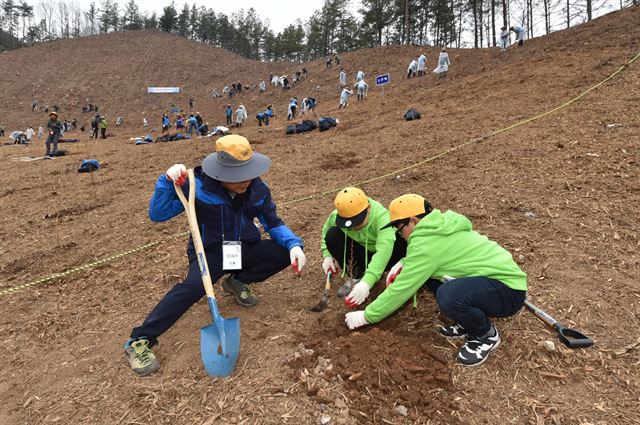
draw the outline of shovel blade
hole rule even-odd
[[[315,312],[319,312],[323,310],[328,307],[329,304],[327,295],[326,295],[322,298],[321,302],[314,306],[310,308],[310,311]]]
[[[235,318],[225,319],[219,314],[215,298],[209,297],[209,303],[213,318],[214,323],[208,326],[201,328],[200,337],[200,346],[202,362],[208,375],[215,377],[226,377],[230,375],[235,368],[238,359],[240,347],[240,322],[239,318]]]

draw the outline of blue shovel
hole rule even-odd
[[[208,375],[216,377],[227,377],[233,372],[239,355],[240,345],[240,318],[225,319],[220,315],[214,293],[211,279],[199,229],[195,209],[195,199],[196,185],[193,169],[188,169],[189,197],[188,202],[180,187],[174,183],[175,190],[186,211],[202,278],[214,324],[200,328],[200,348],[202,361]]]

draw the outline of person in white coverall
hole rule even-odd
[[[353,86],[356,88],[357,92],[357,98],[359,101],[363,100],[366,95],[368,91],[368,84],[363,80],[362,80],[357,83]]]
[[[236,127],[238,127],[242,125],[247,117],[247,113],[245,108],[243,104],[240,104],[238,108],[235,113],[236,117]]]
[[[416,60],[412,60],[409,65],[408,67],[407,74],[407,78],[410,78],[411,76],[415,77],[416,76],[417,66],[417,62]]]
[[[523,46],[524,39],[526,34],[524,29],[522,27],[515,25],[517,26],[514,26],[510,27],[510,31],[513,31],[516,35],[516,41],[518,42],[518,46]]]
[[[356,75],[356,82],[358,82],[364,79],[365,75],[363,71],[358,71]]]
[[[346,86],[347,84],[347,75],[343,68],[342,70],[341,68],[339,75],[339,82],[341,87]]]
[[[417,68],[418,76],[422,76],[425,75],[426,62],[427,60],[426,56],[424,53],[419,56],[417,64]]]
[[[348,100],[349,96],[353,94],[353,91],[345,87],[342,91],[340,96],[340,100],[339,109],[346,108],[348,104]]]
[[[446,48],[442,48],[439,57],[438,63],[438,67],[432,71],[437,74],[438,74],[440,78],[442,78],[446,77],[448,69],[450,65],[450,61],[448,55],[446,51]]]
[[[500,46],[501,52],[505,51],[509,44],[509,31],[507,31],[506,27],[502,27],[501,29],[500,38]]]

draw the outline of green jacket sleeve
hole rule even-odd
[[[373,287],[378,282],[386,267],[392,254],[395,241],[395,232],[394,228],[388,228],[378,232],[375,247],[375,251],[367,268],[363,279]]]
[[[370,323],[378,323],[401,307],[404,303],[414,295],[418,290],[432,275],[439,267],[437,260],[423,249],[426,244],[419,240],[412,240],[408,247],[407,254],[403,262],[403,268],[401,272],[397,277],[393,284],[388,287],[370,304],[365,308],[365,318]]]
[[[326,246],[325,238],[328,231],[331,227],[335,226],[335,219],[337,212],[334,210],[327,219],[324,224],[322,228],[321,246],[321,250],[323,257],[332,256]]]

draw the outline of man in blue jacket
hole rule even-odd
[[[213,283],[228,274],[222,285],[223,289],[232,294],[239,305],[246,307],[256,306],[258,298],[252,291],[252,284],[263,281],[291,265],[295,273],[300,273],[306,262],[301,239],[292,232],[279,217],[268,186],[259,178],[270,168],[271,160],[264,155],[253,152],[247,139],[239,135],[230,135],[219,138],[216,144],[216,152],[207,156],[201,166],[194,169],[196,180],[195,207],[211,277]],[[172,288],[150,313],[141,325],[133,329],[125,345],[125,354],[133,370],[141,376],[147,375],[159,369],[159,364],[150,348],[157,343],[157,338],[171,327],[191,306],[203,297],[205,293],[191,237],[188,246],[189,267],[186,279]],[[149,216],[152,221],[159,222],[167,221],[183,212],[184,208],[175,192],[174,183],[183,187],[183,191],[188,195],[187,172],[185,165],[176,164],[157,180],[155,191],[150,201]],[[239,264],[231,265],[223,261],[223,253],[231,252],[240,255]],[[260,232],[254,222],[256,217],[271,239],[262,239]]]

